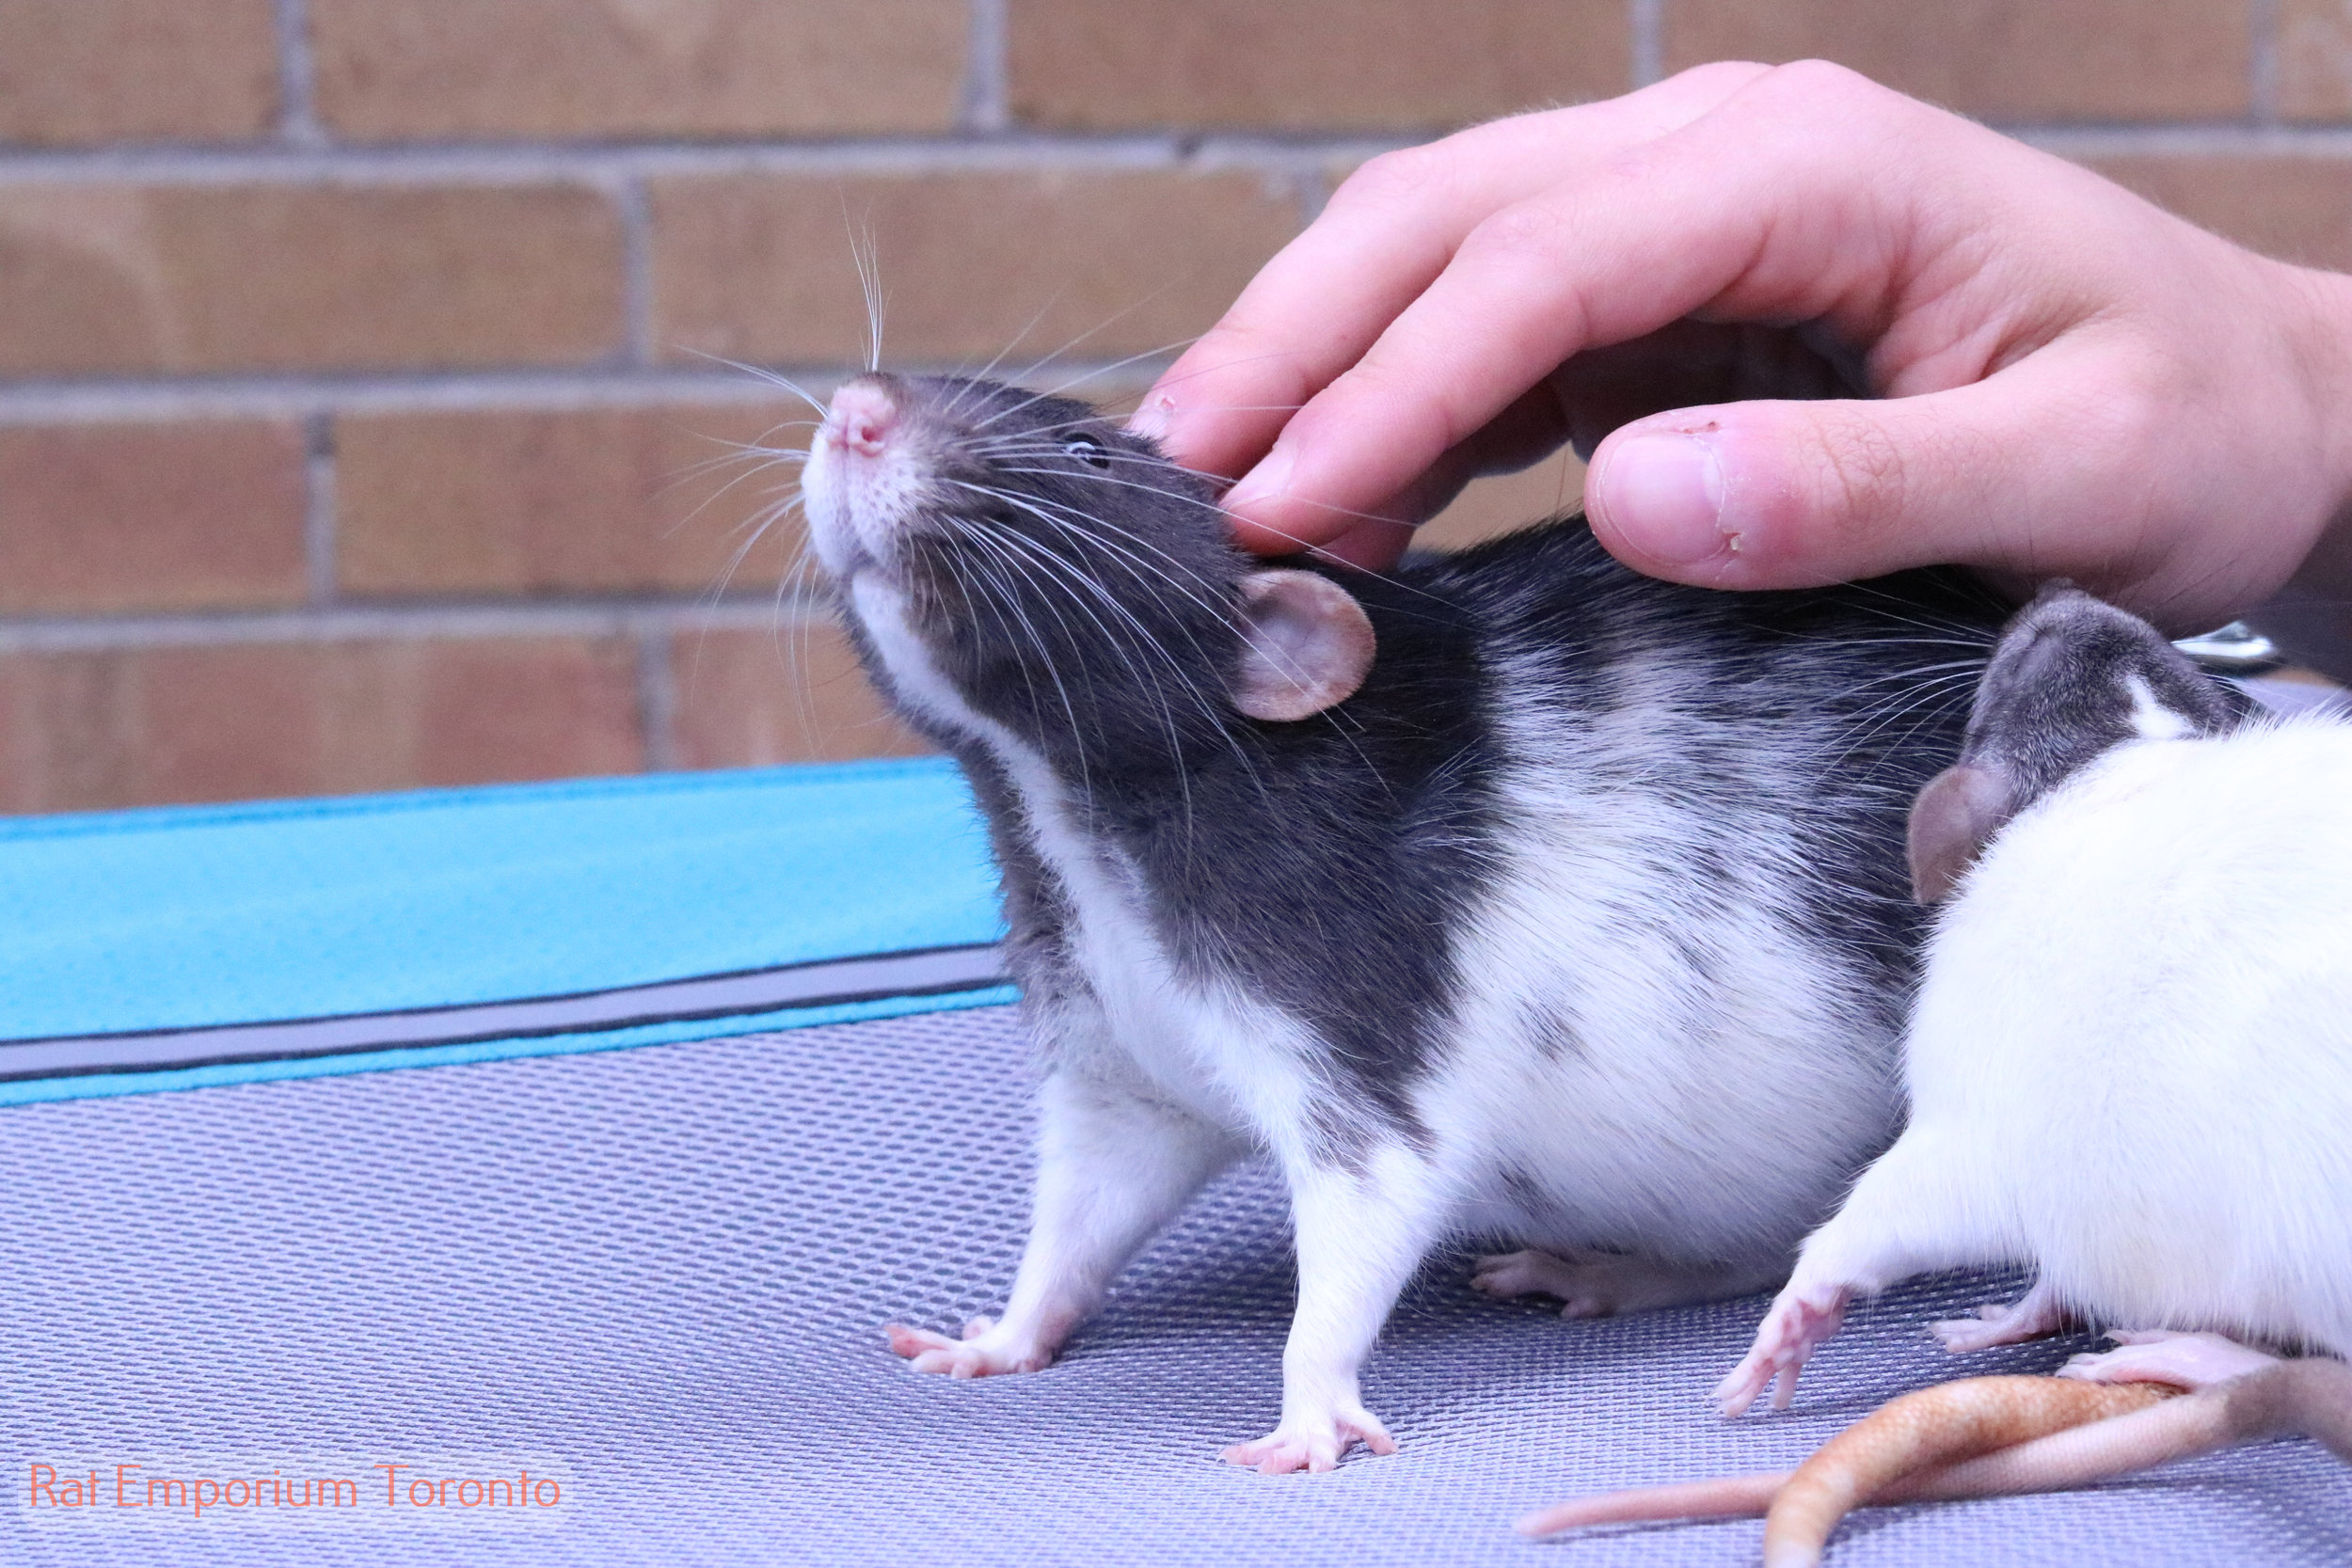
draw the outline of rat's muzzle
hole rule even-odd
[[[894,539],[914,516],[923,477],[907,437],[904,388],[894,376],[867,372],[844,383],[834,393],[812,443],[802,482],[812,544],[829,574],[843,583],[863,567],[890,564]]]

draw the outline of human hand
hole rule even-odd
[[[1239,480],[1225,499],[1242,544],[1265,554],[1310,545],[1380,566],[1471,476],[1523,466],[1567,439],[1593,452],[1585,503],[1598,539],[1627,563],[1661,578],[1725,588],[1804,587],[1946,561],[2027,581],[2062,575],[2176,630],[2212,625],[2265,598],[2295,573],[2352,494],[2352,280],[2265,260],[2172,216],[2086,170],[1822,63],[1704,66],[1619,100],[1495,122],[1367,163],[1148,395],[1136,421],[1188,466]]]

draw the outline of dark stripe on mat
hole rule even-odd
[[[182,1029],[0,1041],[0,1082],[103,1072],[138,1071],[597,1031],[983,989],[1007,983],[1000,949],[993,943],[865,956],[582,993],[435,1008]]]

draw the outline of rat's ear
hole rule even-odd
[[[1298,721],[1317,714],[1355,694],[1371,669],[1375,652],[1375,638],[1366,612],[1352,595],[1331,579],[1305,570],[1279,569],[1253,573],[1242,584],[1239,610],[1244,644],[1232,685],[1234,705],[1246,715],[1266,721]]]
[[[1981,766],[1963,764],[1946,769],[1920,790],[1911,811],[1908,836],[1909,859],[1915,898],[1923,903],[1937,903],[1948,895],[2009,815],[2010,785],[2004,778]]]

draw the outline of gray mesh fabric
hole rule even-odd
[[[1955,1370],[1916,1326],[2016,1282],[1947,1278],[1859,1310],[1788,1416],[1723,1423],[1701,1402],[1761,1313],[1759,1299],[1580,1325],[1470,1292],[1459,1257],[1433,1262],[1401,1306],[1367,1374],[1367,1396],[1405,1448],[1327,1477],[1269,1480],[1221,1465],[1216,1449],[1272,1423],[1291,1280],[1279,1193],[1263,1168],[1225,1179],[1135,1266],[1060,1366],[1029,1377],[959,1384],[911,1375],[883,1350],[876,1325],[896,1317],[946,1327],[1001,1301],[1022,1239],[1029,1099],[1016,1022],[993,1008],[654,1049],[24,1107],[0,1114],[9,1222],[0,1233],[0,1333],[7,1338],[0,1557],[53,1563],[1160,1563],[1754,1562],[1761,1528],[1751,1521],[1602,1531],[1547,1545],[1509,1534],[1516,1513],[1582,1490],[1788,1465],[1881,1399]],[[538,1532],[490,1535],[40,1528],[19,1508],[28,1458],[230,1450],[265,1454],[504,1453],[560,1458],[574,1487],[563,1524]],[[2082,1494],[1864,1513],[1835,1539],[1832,1563],[2339,1563],[2352,1560],[2352,1475],[2299,1441],[2266,1445]],[[1962,1370],[2047,1370],[2079,1340],[1972,1356]]]

